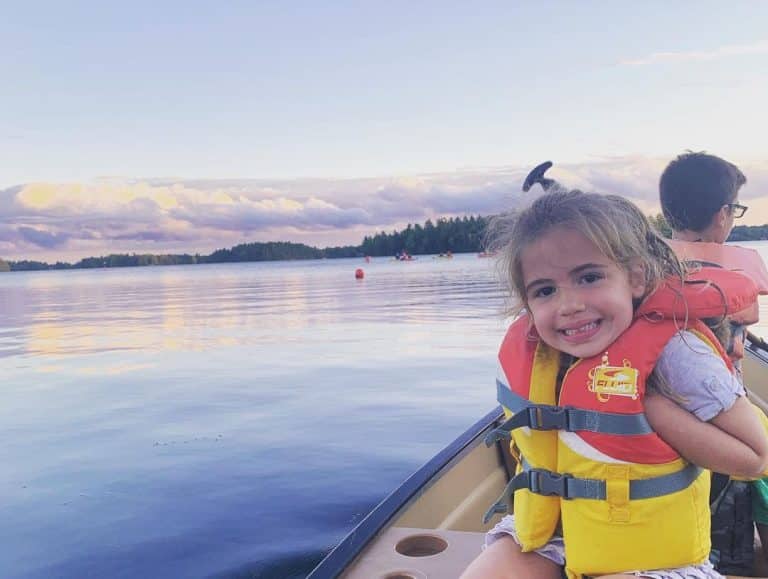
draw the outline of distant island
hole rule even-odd
[[[182,265],[263,261],[323,259],[371,256],[393,256],[404,251],[410,254],[471,253],[482,252],[485,231],[490,218],[477,215],[454,218],[441,218],[435,221],[428,220],[423,224],[409,224],[402,231],[382,232],[364,238],[360,245],[319,248],[293,242],[257,242],[241,244],[228,249],[219,249],[208,255],[194,254],[111,254],[106,256],[85,258],[75,263],[57,262],[53,264],[29,260],[13,261],[0,259],[0,272],[131,267],[159,265]],[[728,241],[751,241],[768,239],[768,224],[759,226],[735,226]],[[662,214],[649,217],[656,228],[668,238],[672,232]]]

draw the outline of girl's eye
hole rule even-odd
[[[555,293],[555,286],[542,286],[535,289],[532,297],[537,298],[547,297]]]
[[[603,279],[603,275],[597,272],[590,272],[584,274],[581,278],[581,282],[587,284],[591,284]]]

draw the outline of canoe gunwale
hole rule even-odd
[[[747,347],[750,352],[760,358],[764,362],[768,363],[768,343],[761,337],[757,336],[751,332],[747,332]]]
[[[307,577],[307,579],[323,579],[336,577],[350,566],[353,561],[398,512],[402,510],[411,500],[438,478],[436,475],[458,458],[486,432],[496,424],[503,415],[502,407],[498,406],[479,420],[414,473],[401,485],[384,499],[334,548]]]

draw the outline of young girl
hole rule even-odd
[[[498,391],[515,422],[520,417],[529,420],[510,427],[515,448],[522,454],[522,470],[507,487],[515,492],[515,516],[507,516],[487,535],[487,548],[467,569],[462,578],[560,578],[564,568],[569,577],[721,578],[709,563],[709,475],[682,460],[681,453],[700,466],[747,477],[759,477],[768,463],[768,443],[761,423],[729,367],[725,355],[699,322],[685,320],[685,305],[664,313],[664,303],[674,301],[684,276],[680,263],[634,205],[619,197],[588,194],[577,191],[557,191],[545,194],[521,213],[501,219],[495,224],[503,239],[505,271],[513,292],[528,313],[513,323],[498,354],[502,370]],[[643,412],[654,427],[676,416],[661,396],[646,396],[646,380],[698,418],[696,437],[673,449],[648,427]]]

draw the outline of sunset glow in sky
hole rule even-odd
[[[223,2],[75,2],[28,2],[6,7],[0,25],[0,72],[4,81],[0,96],[0,258],[64,260],[116,252],[201,252],[249,241],[288,240],[321,246],[359,243],[365,235],[436,217],[497,212],[517,202],[522,178],[532,166],[549,158],[556,163],[551,175],[568,185],[629,196],[649,212],[657,212],[657,179],[666,162],[686,149],[709,151],[738,164],[749,178],[740,199],[751,207],[742,224],[768,223],[768,158],[765,154],[768,92],[768,4],[759,2],[664,3],[598,2]]]

